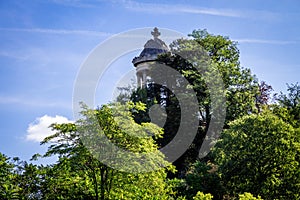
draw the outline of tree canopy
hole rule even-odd
[[[177,133],[182,121],[182,110],[179,102],[178,95],[173,92],[176,88],[182,87],[180,95],[187,96],[185,87],[192,88],[196,95],[198,102],[197,101],[198,113],[191,113],[198,122],[198,130],[195,139],[187,152],[174,163],[178,170],[178,176],[184,176],[190,163],[192,163],[198,158],[203,141],[209,129],[212,119],[222,118],[222,112],[226,113],[225,117],[225,127],[231,121],[249,113],[254,113],[258,112],[256,106],[256,97],[260,94],[259,85],[254,75],[247,69],[240,66],[239,57],[239,51],[237,47],[237,43],[224,36],[210,34],[205,30],[195,30],[189,35],[192,39],[179,39],[170,44],[170,53],[164,54],[159,57],[157,61],[179,72],[179,74],[160,77],[164,70],[154,66],[149,75],[157,80],[166,80],[161,84],[157,84],[151,79],[145,89],[139,89],[132,94],[131,100],[135,102],[141,101],[147,105],[147,111],[134,116],[138,123],[150,121],[148,112],[150,107],[154,104],[160,104],[166,111],[167,117],[164,126],[164,137],[156,140],[161,148],[169,143]],[[224,97],[226,110],[222,111],[222,102]],[[188,81],[189,85],[183,85],[184,80]],[[217,97],[212,95],[217,94]]]
[[[245,116],[230,123],[230,128],[223,133],[221,141],[217,143],[214,153],[216,156],[216,162],[219,166],[221,172],[222,180],[227,191],[235,195],[245,192],[250,192],[256,195],[260,195],[265,199],[298,199],[300,187],[299,183],[300,177],[300,165],[299,161],[300,145],[300,135],[299,129],[294,129],[293,127],[269,112],[265,112],[258,115],[253,114]]]
[[[170,46],[170,52],[160,55],[156,61],[161,65],[167,65],[177,73],[165,73],[163,68],[149,71],[162,84],[156,84],[154,80],[149,80],[146,87],[135,90],[123,88],[125,92],[118,97],[118,101],[92,109],[82,104],[81,118],[74,123],[54,124],[49,127],[56,133],[42,140],[41,145],[48,145],[48,150],[42,155],[38,153],[32,156],[32,161],[53,156],[58,158],[57,162],[47,165],[37,165],[27,161],[22,161],[18,158],[12,158],[0,153],[0,199],[6,200],[15,199],[49,199],[149,199],[208,200],[234,199],[247,200],[264,199],[299,200],[300,182],[300,87],[298,83],[288,85],[287,93],[281,92],[271,101],[272,86],[263,81],[259,82],[250,70],[240,66],[238,44],[224,36],[211,34],[204,30],[195,30],[189,35],[190,39],[176,39]],[[196,136],[181,157],[172,164],[161,149],[172,141],[182,125],[187,127],[196,126]],[[203,142],[207,140],[207,134],[212,126],[221,124],[222,131],[219,138],[215,135],[209,139],[211,146],[215,145],[211,152],[204,158],[199,158]],[[196,101],[188,105],[181,105],[181,98],[186,99],[190,98],[194,92]],[[182,140],[186,140],[192,133],[184,128]],[[185,107],[197,107],[195,111]],[[186,115],[181,114],[184,109]],[[215,120],[223,117],[223,120]]]

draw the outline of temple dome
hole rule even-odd
[[[144,48],[143,50],[138,57],[135,57],[132,61],[132,62],[136,68],[138,64],[145,62],[155,61],[156,60],[158,55],[164,53],[168,52],[169,50],[166,44],[160,39],[158,37],[160,34],[161,33],[157,30],[159,29],[155,27],[153,31],[150,33],[153,35],[153,39],[148,40],[144,46]]]

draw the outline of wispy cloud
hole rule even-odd
[[[201,7],[193,6],[188,4],[182,5],[184,4],[175,4],[172,2],[168,4],[164,3],[165,4],[151,3],[143,3],[131,0],[115,0],[111,2],[117,2],[127,9],[132,11],[149,13],[164,14],[177,14],[181,13],[186,14],[193,14],[200,15],[198,14],[224,17],[239,18],[243,18],[259,20],[265,20],[270,21],[277,20],[281,18],[278,13],[271,12],[266,10],[243,10],[231,9],[215,8]]]
[[[17,105],[29,107],[35,107],[42,108],[40,107],[56,108],[60,108],[71,109],[72,104],[70,103],[55,101],[51,101],[51,102],[46,100],[34,99],[26,97],[22,97],[6,96],[0,96],[0,105]]]
[[[194,7],[182,5],[166,4],[161,4],[141,3],[133,1],[121,1],[124,6],[124,7],[130,10],[141,12],[157,13],[162,14],[178,13],[197,14],[201,14],[218,16],[229,17],[241,17],[244,15],[238,11],[226,9],[201,8]]]
[[[197,7],[186,4],[174,4],[173,2],[161,4],[159,3],[145,3],[132,0],[98,0],[91,2],[86,1],[82,0],[50,0],[51,2],[65,6],[68,6],[82,8],[95,8],[103,6],[103,4],[111,4],[118,5],[126,9],[137,12],[151,13],[162,14],[177,14],[181,13],[190,14],[198,14],[215,16],[226,17],[243,18],[265,20],[277,20],[283,18],[276,13],[265,10],[248,10],[226,9],[219,8]]]
[[[96,7],[95,4],[90,3],[85,1],[79,0],[48,0],[56,4],[67,6],[69,6],[81,8],[92,8]]]
[[[278,40],[272,40],[258,39],[245,38],[241,39],[233,39],[233,40],[238,42],[239,43],[245,43],[262,44],[268,44],[281,45],[296,44],[300,42],[296,41],[292,41]]]
[[[86,30],[77,30],[59,29],[51,29],[33,28],[0,28],[0,31],[4,31],[21,32],[37,33],[52,34],[60,34],[64,35],[71,34],[76,35],[95,36],[108,36],[112,35],[111,33],[94,31]]]
[[[16,53],[12,53],[7,51],[0,51],[0,57],[6,57],[19,60],[25,60],[29,58],[29,56],[27,56],[17,55]]]
[[[187,14],[219,16],[221,17],[244,18],[251,19],[272,21],[279,20],[283,17],[278,14],[279,13],[272,12],[265,10],[246,10],[228,9],[218,8],[198,7],[187,4],[174,4],[173,2],[167,3],[145,3],[132,0],[98,0],[91,2],[86,1],[82,0],[50,0],[51,2],[65,6],[68,6],[82,8],[97,8],[103,6],[103,4],[111,4],[118,5],[124,8],[132,11],[139,12],[155,14],[177,14],[182,13]]]

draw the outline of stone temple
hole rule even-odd
[[[147,83],[147,79],[150,79],[149,74],[150,65],[154,63],[155,63],[156,60],[159,54],[165,53],[169,51],[168,47],[167,46],[162,40],[157,37],[159,37],[161,33],[159,31],[157,27],[155,27],[153,31],[151,33],[153,37],[153,39],[148,40],[145,44],[143,49],[139,56],[135,57],[132,61],[132,62],[136,68],[137,84],[138,87],[142,87],[143,89]]]

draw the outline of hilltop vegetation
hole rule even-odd
[[[300,87],[298,83],[289,85],[286,93],[271,94],[272,87],[264,82],[260,82],[250,70],[240,66],[238,44],[223,36],[210,34],[204,30],[194,30],[189,40],[180,39],[171,44],[170,49],[178,54],[162,54],[157,60],[174,69],[182,75],[172,87],[180,87],[182,77],[186,79],[196,94],[198,103],[199,113],[189,113],[199,120],[196,137],[185,153],[172,164],[166,158],[158,149],[169,143],[175,137],[181,122],[180,104],[175,94],[166,87],[149,82],[146,88],[128,92],[119,97],[120,103],[111,103],[92,110],[83,106],[82,119],[72,124],[54,124],[50,127],[57,132],[40,143],[49,145],[48,151],[43,155],[35,154],[32,159],[57,155],[59,159],[54,165],[36,165],[0,154],[0,199],[158,199],[192,199],[196,200],[227,199],[251,200],[258,199],[300,199]],[[211,122],[217,116],[216,111],[211,105],[212,100],[207,82],[215,72],[219,72],[225,86],[219,91],[213,91],[225,95],[226,112],[223,129],[220,138],[215,138],[216,145],[206,157],[200,159],[198,156]],[[201,74],[197,68],[179,56],[181,52],[192,52],[196,49],[195,42],[202,46],[209,58],[213,69]],[[149,110],[154,103],[166,110],[167,118],[163,129],[150,122]],[[203,57],[195,57],[195,62],[203,62]],[[111,144],[126,150],[121,152]]]

